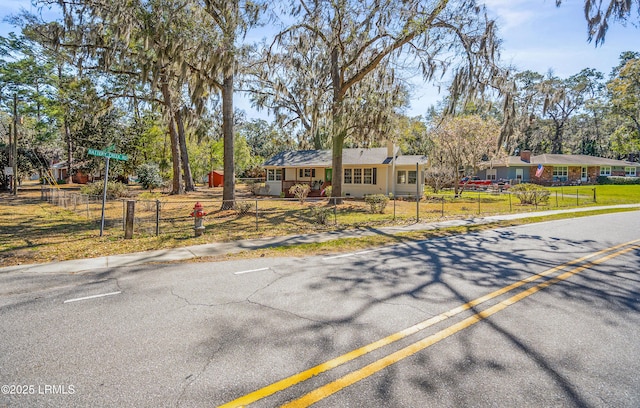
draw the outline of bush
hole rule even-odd
[[[253,208],[253,205],[249,202],[244,201],[246,202],[236,202],[233,208],[237,211],[238,217],[242,217],[243,216],[248,215],[249,211]]]
[[[324,196],[327,197],[331,197],[332,195],[332,186],[326,186],[324,190]]]
[[[521,183],[511,188],[511,192],[515,194],[522,204],[535,204],[535,205],[548,203],[550,192],[543,187],[535,184],[527,183]]]
[[[635,177],[613,176],[599,176],[597,180],[598,184],[619,185],[629,185],[640,184],[640,177]]]
[[[385,212],[384,211],[390,198],[383,194],[375,194],[373,195],[369,195],[365,197],[365,201],[370,207],[371,212],[375,214],[377,213],[381,214]]]
[[[265,183],[261,183],[251,182],[248,184],[253,195],[268,195],[270,191],[270,186]]]
[[[312,207],[311,210],[311,216],[316,224],[327,225],[328,223],[329,217],[332,211],[330,208],[322,207]]]
[[[112,181],[108,181],[107,186],[107,199],[114,199],[129,196],[127,188],[124,184],[117,182]],[[81,193],[84,194],[94,196],[102,196],[104,189],[104,182],[95,182],[81,187]]]
[[[310,185],[306,184],[296,184],[289,189],[289,193],[295,196],[300,202],[300,203],[304,203],[311,189]]]
[[[139,182],[143,188],[149,190],[160,187],[164,184],[164,182],[160,174],[160,170],[158,165],[154,163],[145,163],[138,167],[137,172]]]

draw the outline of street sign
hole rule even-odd
[[[91,155],[109,158],[120,160],[124,160],[124,161],[128,160],[128,156],[125,154],[113,153],[108,151],[104,151],[95,149],[88,149],[88,154]]]
[[[94,149],[88,149],[88,154],[94,156],[105,157],[106,159],[103,193],[102,206],[101,224],[100,231],[100,237],[104,236],[103,235],[104,227],[105,211],[105,207],[107,191],[107,186],[109,170],[109,159],[123,160],[124,161],[128,160],[128,156],[124,154],[113,153],[111,152],[116,146],[112,145],[108,147],[107,146],[106,151]]]

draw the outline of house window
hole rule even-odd
[[[397,184],[406,184],[407,180],[407,176],[406,171],[402,170],[398,170],[400,171],[397,171]]]
[[[523,169],[516,169],[516,180],[523,180]]]
[[[413,171],[408,171],[408,175],[407,180],[408,184],[416,184],[417,180],[417,173],[414,169]]]
[[[300,168],[302,169],[299,169],[299,178],[310,178],[315,177],[315,169],[307,169],[309,168],[304,169]]]
[[[363,169],[364,173],[364,177],[363,182],[365,184],[373,184],[373,169],[367,168],[369,169]]]
[[[344,183],[347,184],[351,184],[352,182],[352,169],[344,169]]]
[[[489,180],[496,180],[497,178],[497,169],[487,169],[486,172],[486,179]]]
[[[636,167],[625,167],[625,176],[628,177],[636,177]]]
[[[611,167],[609,166],[602,166],[604,167],[600,167],[600,176],[611,176]]]
[[[377,168],[356,168],[354,169],[344,169],[344,178],[343,183],[348,184],[377,184]]]
[[[555,166],[553,169],[553,175],[554,179],[565,180],[569,179],[568,178],[568,167],[566,166]]]
[[[267,181],[281,181],[282,179],[282,169],[267,169]]]
[[[362,182],[362,169],[358,169],[353,169],[353,183],[356,184],[361,184]]]

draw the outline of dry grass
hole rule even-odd
[[[99,236],[100,224],[100,203],[72,202],[68,198],[67,209],[40,200],[40,186],[32,185],[21,189],[17,197],[0,193],[0,266],[56,261],[110,255],[225,241],[326,231],[344,228],[371,228],[416,222],[416,201],[390,201],[384,214],[370,214],[367,204],[360,200],[347,200],[337,207],[325,200],[304,203],[253,197],[246,186],[239,186],[236,199],[251,206],[243,217],[235,210],[220,211],[222,189],[204,189],[182,196],[174,196],[158,193],[148,201],[137,202],[136,211],[136,230],[133,239],[125,240],[122,228],[123,203],[119,201],[111,202],[106,208],[106,227],[103,238]],[[461,199],[434,197],[419,202],[420,221],[430,221],[490,214],[529,211],[536,210],[534,206],[521,206],[508,196],[469,192]],[[300,247],[303,253],[354,249],[387,243],[369,238],[360,241],[336,242]],[[206,234],[196,239],[193,235],[193,220],[189,215],[196,201],[202,202],[208,214],[206,218]],[[538,209],[575,206],[576,194],[588,204],[590,189],[559,194],[557,205],[554,192],[549,205]],[[318,224],[311,213],[311,207],[327,208],[328,212],[328,225]],[[156,198],[161,204],[160,236],[155,237]],[[636,197],[639,187],[631,193],[620,195],[620,189],[612,189],[616,204],[624,196]],[[147,199],[149,194],[133,187],[131,195]],[[282,254],[281,250],[275,249],[260,253],[264,255]],[[77,186],[62,186],[67,192],[77,191]],[[601,197],[597,204],[606,203],[606,199]]]

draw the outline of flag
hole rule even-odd
[[[542,175],[544,168],[545,167],[541,164],[539,164],[536,171],[535,176],[536,177],[540,177]]]

